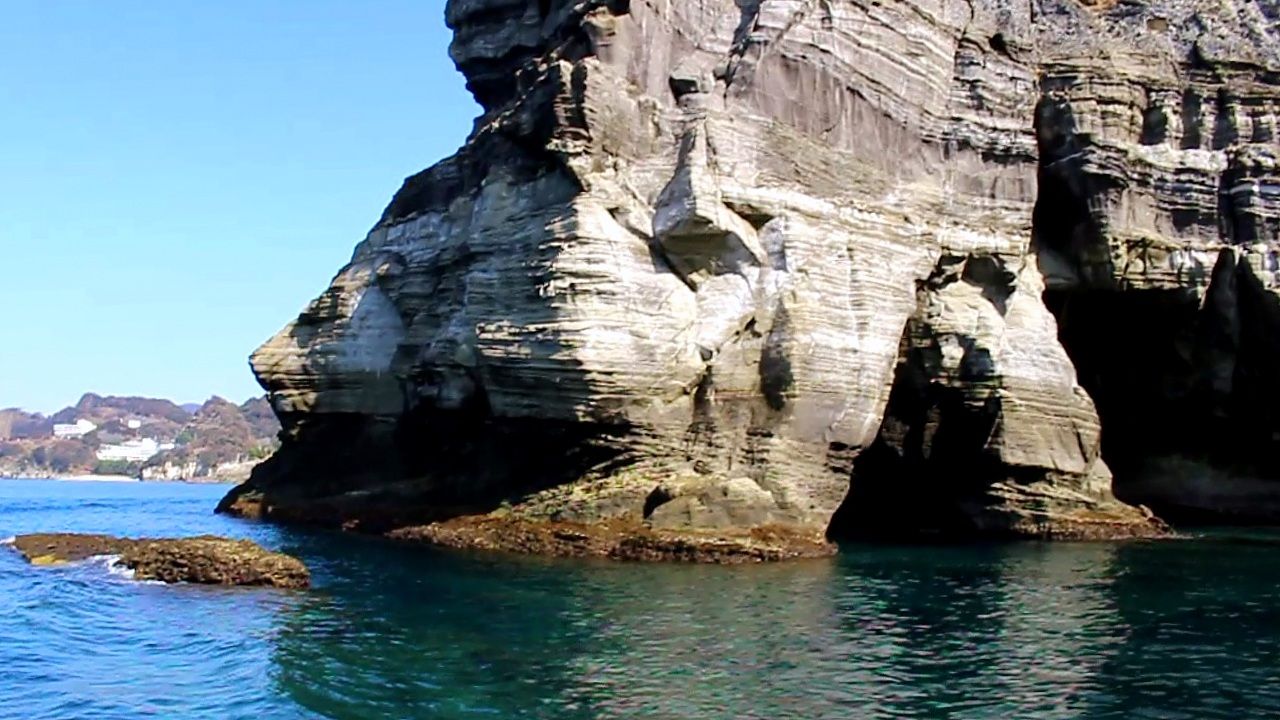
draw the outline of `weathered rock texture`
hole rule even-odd
[[[502,518],[731,535],[766,526],[822,533],[840,509],[833,531],[1087,537],[1152,534],[1161,527],[1145,510],[1116,501],[1100,435],[1121,459],[1148,456],[1156,439],[1183,453],[1210,450],[1203,400],[1228,427],[1249,426],[1254,451],[1272,446],[1274,385],[1266,370],[1276,352],[1277,101],[1276,5],[1242,0],[1079,5],[1075,0],[450,0],[451,53],[484,111],[463,149],[407,181],[327,291],[253,355],[252,364],[285,427],[283,447],[223,509],[382,531],[502,509]],[[1123,429],[1135,399],[1145,403],[1139,416],[1179,430]]]
[[[12,543],[16,550],[34,565],[56,565],[84,560],[96,556],[117,556],[120,565],[133,571],[133,579],[178,583],[277,587],[295,589],[309,587],[310,573],[301,561],[291,556],[268,551],[251,541],[209,536],[173,539],[134,539],[92,534],[60,533],[43,533],[17,536]]]
[[[1277,10],[1275,2],[1193,2],[1114,7],[1105,13],[1107,34],[1081,33],[1065,22],[1054,23],[1055,30],[1079,41],[1079,49],[1044,59],[1036,125],[1041,159],[1040,194],[1034,217],[1036,248],[1047,282],[1046,300],[1058,315],[1064,343],[1104,420],[1104,453],[1116,474],[1116,492],[1124,499],[1148,504],[1168,518],[1280,522],[1279,416],[1280,296],[1276,295],[1280,186],[1277,164],[1280,101]]]

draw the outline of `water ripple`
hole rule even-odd
[[[473,718],[1194,718],[1280,717],[1280,559],[1269,536],[1209,536],[1194,542],[934,548],[849,547],[835,560],[741,568],[630,565],[446,554],[327,534],[303,534],[209,515],[221,488],[0,482],[0,536],[50,528],[155,535],[209,532],[244,536],[301,555],[313,567],[316,589],[306,593],[144,585],[111,574],[106,559],[53,569],[28,567],[9,551],[0,554],[0,718]]]

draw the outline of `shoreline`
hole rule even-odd
[[[141,482],[140,478],[129,476],[119,475],[80,474],[82,475],[71,475],[63,477],[52,477],[47,479],[75,482]]]
[[[78,482],[142,482],[138,477],[124,475],[89,474],[76,474],[61,476],[36,476],[9,474],[0,474],[0,479],[15,480],[48,480]]]
[[[39,481],[82,482],[134,483],[165,484],[171,483],[186,484],[235,485],[235,481],[219,480],[191,479],[141,479],[133,476],[117,475],[83,474],[60,476],[37,476],[6,474],[0,474],[0,480]]]

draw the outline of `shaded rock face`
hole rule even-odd
[[[252,364],[285,428],[282,449],[222,505],[225,510],[383,531],[496,510],[521,522],[626,523],[648,530],[733,533],[764,527],[861,533],[933,531],[1040,537],[1148,534],[1160,528],[1146,511],[1117,501],[1104,453],[1109,424],[1077,377],[1077,365],[1106,349],[1089,344],[1091,318],[1070,311],[1096,294],[1137,299],[1145,292],[1175,292],[1229,318],[1203,324],[1238,341],[1210,343],[1252,369],[1265,366],[1266,341],[1239,339],[1269,326],[1278,203],[1274,173],[1276,52],[1271,4],[1082,5],[1074,2],[771,0],[450,0],[451,54],[485,112],[460,152],[408,180],[327,291],[253,355]],[[1138,324],[1172,325],[1186,308],[1176,303],[1133,318]],[[1214,269],[1222,263],[1234,297],[1214,304]]]
[[[1060,337],[1103,420],[1103,455],[1115,473],[1115,491],[1123,500],[1145,504],[1171,520],[1280,522],[1280,463],[1277,458],[1280,344],[1280,297],[1276,293],[1280,186],[1277,182],[1278,118],[1277,7],[1272,3],[1156,4],[1105,11],[1113,26],[1130,30],[1123,43],[1081,36],[1107,55],[1056,57],[1045,63],[1035,121],[1040,154],[1040,194],[1034,214],[1035,244],[1046,279],[1046,302],[1059,319]]]
[[[34,565],[56,565],[109,555],[118,556],[119,564],[133,571],[133,579],[177,583],[250,586],[268,586],[293,589],[306,588],[310,583],[309,571],[302,562],[290,556],[268,551],[248,540],[233,540],[212,535],[177,539],[134,539],[92,534],[44,533],[17,536],[12,543],[16,550]]]

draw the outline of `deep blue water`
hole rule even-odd
[[[833,560],[750,567],[643,565],[453,554],[331,534],[293,531],[214,516],[210,511],[225,486],[0,481],[0,537],[31,531],[88,531],[135,535],[221,534],[243,536],[302,557],[313,569],[315,588],[306,592],[138,584],[110,574],[102,562],[63,568],[30,568],[14,552],[0,549],[0,719],[263,718],[1186,718],[1280,718],[1280,543],[1275,536],[1219,536],[1183,542],[1103,544],[1027,544],[941,548],[849,546]]]

